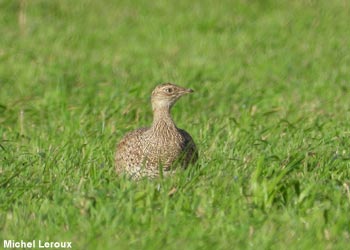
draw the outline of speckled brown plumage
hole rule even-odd
[[[128,133],[124,137],[117,146],[117,150],[115,156],[116,170],[118,174],[125,173],[135,179],[139,179],[143,177],[156,177],[161,174],[168,175],[175,167],[179,165],[185,168],[190,164],[196,162],[198,158],[198,154],[195,143],[190,135],[184,130],[177,128],[171,116],[170,112],[171,108],[180,97],[186,94],[194,92],[193,90],[180,87],[169,83],[159,85],[153,90],[152,95],[153,123],[151,127],[147,128],[141,128]]]

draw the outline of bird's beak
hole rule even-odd
[[[182,93],[180,94],[187,94],[192,93],[195,91],[191,89],[185,89],[185,88],[181,91]]]

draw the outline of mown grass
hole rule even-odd
[[[209,1],[82,1],[46,1],[42,0],[24,1],[0,0],[0,239],[27,240],[72,241],[74,249],[344,249],[350,244],[350,100],[349,96],[350,62],[350,4],[346,1],[223,1],[216,3]],[[152,119],[149,98],[152,88],[158,83],[170,81],[195,89],[194,94],[181,100],[174,108],[173,114],[178,126],[190,132],[198,145],[201,157],[196,167],[180,172],[170,178],[135,183],[114,173],[113,156],[116,143],[126,131],[150,124]]]

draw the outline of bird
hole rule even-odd
[[[171,83],[164,83],[155,87],[151,95],[151,100],[153,115],[153,121],[151,126],[137,129],[127,133],[117,145],[115,156],[115,166],[117,174],[121,175],[125,174],[135,180],[146,178],[152,179],[161,176],[167,176],[174,172],[179,166],[183,169],[187,168],[190,164],[194,164],[198,159],[198,151],[195,142],[189,133],[184,130],[177,127],[171,116],[171,109],[180,97],[194,92],[192,89],[184,88]]]

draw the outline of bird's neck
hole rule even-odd
[[[169,130],[170,129],[176,129],[176,126],[171,116],[170,109],[169,107],[162,107],[160,108],[153,108],[153,120],[152,129],[158,130],[165,129]]]

